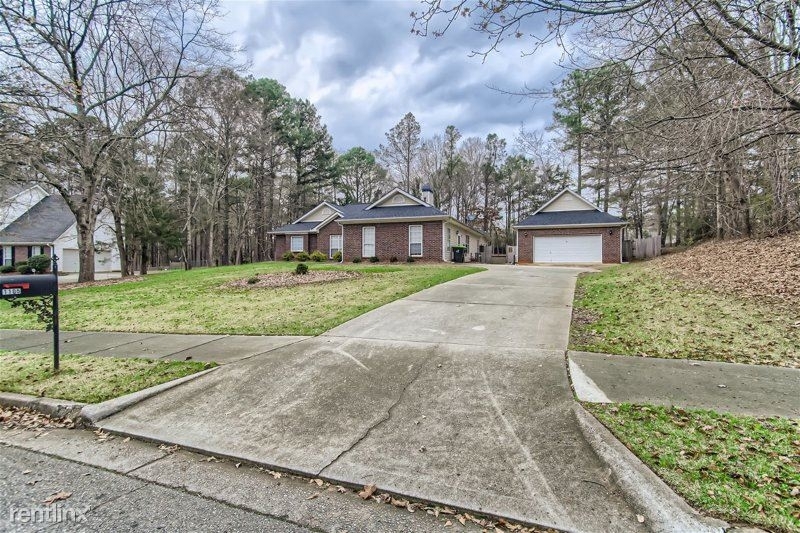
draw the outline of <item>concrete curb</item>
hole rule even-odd
[[[657,533],[682,533],[688,531],[699,533],[721,533],[730,527],[726,522],[703,516],[693,509],[624,445],[604,426],[581,406],[576,402],[574,410],[579,426],[587,441],[601,460],[610,468],[614,480],[623,492],[626,499],[639,514],[646,517],[648,528]]]
[[[55,419],[68,418],[73,419],[77,417],[86,404],[67,400],[56,399],[13,393],[0,393],[0,405],[8,407],[26,408],[43,414]]]
[[[198,378],[220,368],[221,367],[217,366],[206,370],[183,377],[126,395],[99,403],[86,405],[81,409],[78,415],[79,420],[86,426],[94,426],[98,421],[113,415],[131,406],[163,392]]]

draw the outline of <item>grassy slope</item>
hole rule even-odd
[[[52,355],[0,351],[0,391],[56,398],[88,403],[96,403],[137,391],[198,372],[215,365],[196,362],[172,361],[160,361],[143,359],[98,357],[67,355],[61,358],[60,370],[56,373],[52,370]]]
[[[61,327],[67,330],[123,331],[142,332],[315,335],[382,305],[426,288],[482,270],[478,268],[437,265],[407,265],[389,266],[310,264],[310,268],[359,270],[364,275],[358,279],[277,289],[241,289],[219,288],[227,281],[249,277],[255,274],[294,269],[295,263],[276,262],[240,266],[172,272],[153,276],[143,281],[61,291]],[[8,310],[8,303],[0,301],[0,328],[38,328],[35,318],[22,314],[20,310]]]
[[[654,267],[651,262],[611,268],[600,273],[583,276],[579,279],[572,330],[571,349],[596,352],[671,358],[686,358],[800,367],[800,330],[797,326],[798,315],[757,300],[711,291],[684,280],[679,280]]]
[[[717,414],[712,412],[649,406],[586,404],[587,409],[591,411],[642,460],[696,508],[720,518],[789,531],[800,531],[800,428],[798,421],[778,418],[757,419],[750,417]]]

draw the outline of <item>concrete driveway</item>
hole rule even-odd
[[[576,269],[502,266],[431,288],[361,316],[320,336],[228,365],[213,373],[163,393],[101,422],[100,426],[114,431],[177,444],[221,456],[231,456],[355,485],[374,483],[382,490],[562,529],[585,531],[634,531],[644,528],[610,479],[608,471],[586,443],[574,417],[564,355],[567,343]]]

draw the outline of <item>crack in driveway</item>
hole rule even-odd
[[[424,363],[420,363],[419,368],[413,377],[402,389],[393,403],[389,407],[386,412],[385,416],[380,419],[366,429],[359,438],[341,452],[318,472],[317,476],[322,476],[324,471],[333,465],[362,442],[377,428],[390,420],[394,409],[401,403],[407,391],[416,381],[420,376],[425,365]]]

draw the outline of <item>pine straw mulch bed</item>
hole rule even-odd
[[[223,285],[221,288],[251,289],[270,288],[280,288],[291,287],[301,285],[332,282],[353,279],[360,277],[362,273],[349,271],[336,271],[310,270],[307,274],[301,275],[290,272],[285,272],[255,275],[249,278],[244,278],[231,281]]]
[[[766,238],[707,242],[678,253],[666,255],[652,262],[653,267],[664,272],[701,285],[715,292],[734,294],[748,298],[764,300],[796,312],[800,304],[800,231],[788,235]]]

